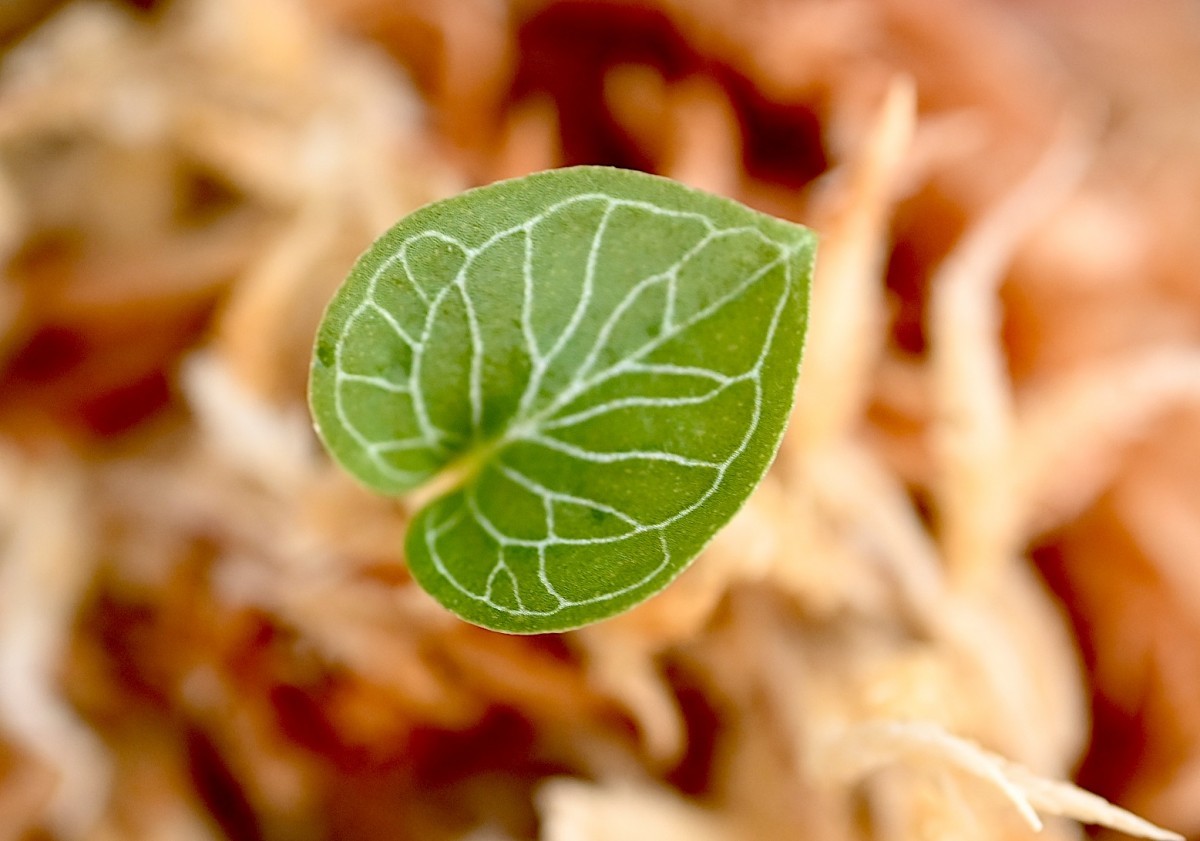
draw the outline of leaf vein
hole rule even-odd
[[[701,395],[681,397],[637,397],[619,398],[595,405],[571,414],[553,418],[541,423],[542,430],[567,428],[609,413],[629,408],[672,408],[698,405],[709,401],[723,392],[731,385],[754,377],[753,371],[736,377],[728,378],[713,389]]]
[[[501,463],[497,465],[502,473],[512,481],[539,496],[546,502],[560,502],[574,504],[614,516],[633,528],[644,528],[644,524],[621,510],[596,500],[554,490],[529,477],[522,472]],[[547,517],[553,526],[553,515],[551,507],[547,511]]]
[[[552,437],[534,433],[521,440],[555,450],[590,463],[607,464],[639,460],[666,462],[688,467],[712,469],[722,469],[722,463],[708,460],[697,459],[670,452],[658,450],[600,451],[589,450]]]
[[[395,394],[410,394],[410,389],[409,385],[392,381],[380,376],[355,374],[339,369],[334,373],[339,383],[349,382],[372,386]]]

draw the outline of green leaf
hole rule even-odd
[[[416,580],[444,605],[471,623],[515,634],[565,630],[614,615],[650,597],[678,575],[742,505],[774,457],[791,407],[801,352],[815,239],[808,230],[658,177],[599,167],[577,167],[494,184],[420,209],[391,228],[360,259],[330,305],[318,335],[309,396],[319,433],[334,456],[366,485],[386,493],[401,494],[440,476],[445,491],[416,515],[405,542],[409,566]]]

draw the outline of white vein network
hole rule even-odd
[[[503,613],[519,616],[551,616],[567,608],[609,600],[645,586],[667,569],[672,562],[665,529],[702,508],[721,487],[726,475],[753,439],[762,415],[762,371],[794,283],[792,257],[804,243],[780,243],[753,226],[720,227],[704,214],[666,209],[649,203],[591,192],[563,200],[518,225],[506,228],[474,247],[444,233],[430,229],[409,237],[370,277],[362,299],[346,320],[336,343],[334,405],[339,422],[382,475],[405,485],[417,485],[427,476],[399,469],[383,456],[413,449],[445,454],[444,441],[454,436],[434,424],[418,382],[439,308],[446,296],[460,295],[471,337],[468,399],[474,434],[479,432],[483,411],[482,367],[486,351],[476,311],[465,282],[475,259],[508,237],[524,235],[522,331],[532,370],[515,414],[494,447],[500,456],[494,466],[506,477],[542,501],[547,536],[538,540],[513,536],[491,521],[481,509],[474,484],[465,487],[465,504],[425,519],[425,539],[436,569],[461,595]],[[596,262],[613,213],[618,207],[700,224],[706,233],[670,267],[639,280],[609,314],[568,386],[540,406],[535,404],[546,373],[579,328],[592,304],[596,280]],[[700,405],[740,382],[752,383],[754,400],[743,438],[725,459],[699,459],[664,450],[599,451],[586,449],[549,434],[620,409],[642,407],[666,408]],[[712,473],[705,492],[670,515],[650,523],[602,501],[552,487],[502,461],[504,445],[525,441],[585,462],[665,462]],[[707,368],[646,361],[656,349],[740,297],[780,265],[785,269],[785,282],[773,310],[761,352],[751,367],[735,376]],[[603,209],[589,248],[580,297],[564,327],[547,349],[539,343],[532,323],[534,228],[556,214],[582,203],[598,203]],[[632,583],[582,598],[568,598],[552,583],[547,568],[548,548],[618,543],[645,535],[658,536],[659,563]],[[711,242],[734,235],[751,235],[776,252],[774,258],[731,285],[727,292],[683,321],[676,321],[676,288],[680,271]],[[400,381],[344,371],[343,350],[358,321],[369,313],[378,316],[414,354],[407,379]],[[348,382],[410,397],[419,434],[399,440],[369,440],[349,417],[342,389]],[[561,412],[592,389],[629,372],[706,380],[713,386],[707,393],[682,397],[619,397],[566,415]],[[481,592],[463,585],[439,550],[440,539],[469,517],[495,542],[497,555]],[[600,356],[622,316],[644,291],[665,284],[666,301],[658,334],[613,363],[597,369]],[[409,247],[430,238],[459,248],[464,258],[455,276],[432,295],[417,282],[408,261]],[[403,277],[427,309],[421,335],[412,335],[375,299],[381,279],[396,276],[397,263],[404,267]],[[585,538],[559,536],[555,529],[555,504],[573,504],[616,519],[626,529],[619,534]],[[516,546],[537,552],[537,582],[554,603],[549,609],[532,609],[522,597],[522,582],[505,555]],[[497,602],[493,593],[502,578],[510,588],[516,605]]]

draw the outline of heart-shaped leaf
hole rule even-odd
[[[792,403],[802,346],[815,239],[808,230],[662,178],[600,167],[577,167],[494,184],[420,209],[389,230],[360,259],[330,305],[319,332],[311,381],[311,404],[319,433],[334,456],[367,486],[400,494],[441,475],[446,491],[420,511],[410,527],[405,550],[417,582],[451,610],[471,622],[510,633],[565,630],[611,616],[651,596],[681,572],[745,501],[775,455]]]

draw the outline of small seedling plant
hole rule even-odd
[[[809,230],[663,178],[604,167],[574,167],[492,184],[419,209],[393,226],[360,258],[327,309],[317,335],[309,398],[318,433],[331,454],[362,483],[383,494],[402,495],[419,490],[428,499],[409,525],[405,550],[412,577],[444,606],[469,622],[508,633],[560,632],[616,615],[657,593],[681,572],[745,502],[775,456],[793,401],[806,323],[815,238]]]

